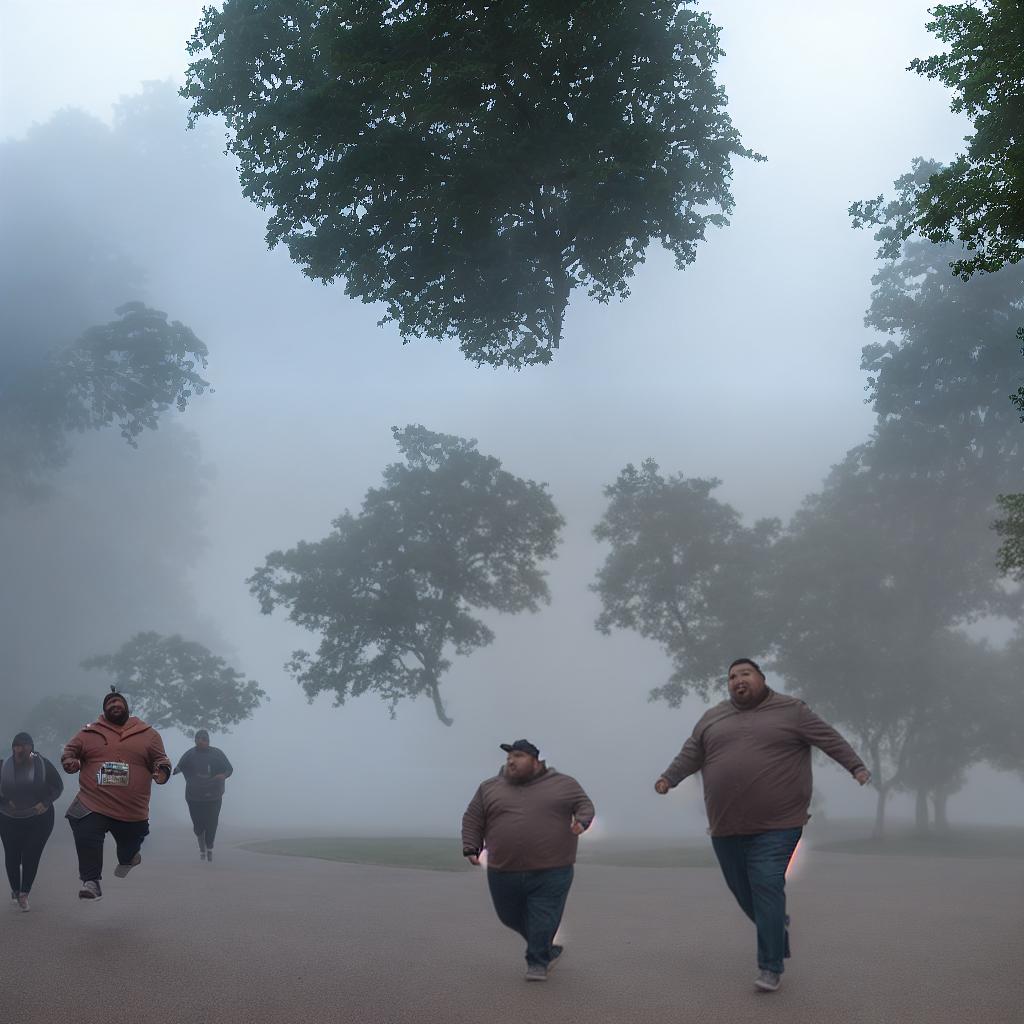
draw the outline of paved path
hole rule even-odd
[[[166,828],[146,842],[144,863],[125,880],[113,878],[109,859],[102,903],[79,903],[72,848],[59,821],[27,914],[0,914],[0,1019],[6,1024],[298,1024],[344,1021],[362,1024],[471,1024],[512,1021],[528,1024],[660,1024],[760,1022],[786,1024],[954,1024],[1021,1024],[1024,1018],[1024,861],[913,859],[807,853],[789,890],[794,956],[779,993],[754,992],[754,932],[734,905],[715,869],[645,869],[581,866],[569,902],[565,925],[566,959],[545,985],[523,983],[520,940],[497,924],[489,905],[483,873],[440,873],[342,864],[248,853],[230,846],[230,831],[214,865],[200,864],[189,837]]]

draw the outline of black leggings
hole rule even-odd
[[[212,849],[214,845],[222,803],[222,798],[210,801],[187,801],[195,835],[199,837],[205,837],[205,845],[207,849]]]
[[[45,813],[27,818],[14,818],[0,814],[0,837],[4,846],[6,870],[12,892],[29,894],[35,878],[44,847],[54,827],[54,812],[52,804]]]

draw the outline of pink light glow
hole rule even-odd
[[[785,877],[787,881],[795,876],[802,865],[803,861],[802,852],[802,839],[796,844],[785,873]]]

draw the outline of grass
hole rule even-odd
[[[470,866],[462,856],[457,839],[414,837],[296,837],[245,843],[242,848],[253,852],[383,866],[445,871],[467,870]],[[579,863],[629,867],[710,867],[716,863],[709,843],[694,845],[671,843],[637,846],[614,841],[604,841],[580,845]]]
[[[1005,826],[975,826],[971,827],[952,828],[948,833],[936,833],[921,837],[910,830],[893,828],[882,838],[856,837],[811,844],[816,851],[889,856],[912,856],[930,858],[1024,858],[1024,828]]]

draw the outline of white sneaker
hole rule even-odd
[[[79,893],[79,899],[86,900],[97,901],[103,898],[101,888],[98,881],[90,880],[82,883]]]
[[[755,986],[762,991],[774,991],[779,988],[781,979],[779,974],[770,970],[761,969],[755,981]]]

